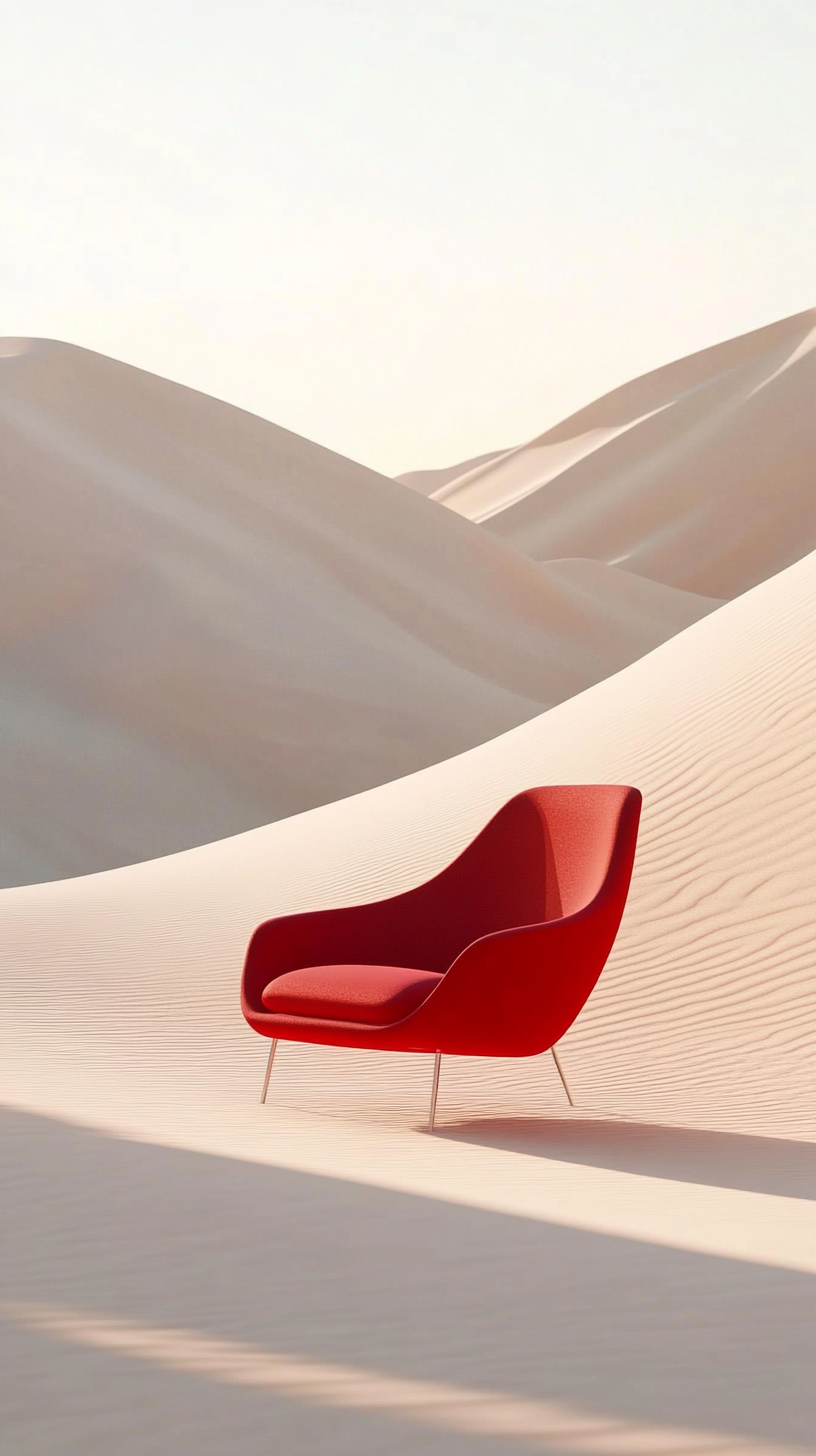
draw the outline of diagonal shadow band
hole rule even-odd
[[[508,1400],[594,1412],[635,1429],[706,1432],[722,1443],[741,1437],[746,1450],[808,1448],[816,1422],[812,1367],[812,1333],[816,1280],[805,1274],[565,1227],[288,1169],[118,1139],[27,1114],[0,1112],[0,1155],[3,1163],[0,1250],[4,1302],[80,1311],[153,1331],[169,1329],[270,1352],[295,1351],[305,1364],[376,1372],[376,1378],[435,1383],[470,1392],[501,1392]],[[92,1449],[101,1426],[116,1456],[144,1456],[155,1448],[157,1410],[164,1448],[263,1456],[269,1449],[269,1408],[222,1384],[190,1381],[189,1375],[7,1326],[0,1330],[3,1400],[19,1450],[30,1456],[51,1456],[58,1423],[60,1449],[73,1455]],[[279,1450],[349,1453],[428,1450],[459,1453],[463,1434],[358,1426],[314,1405],[300,1415],[275,1415]],[[277,1421],[299,1422],[286,1437]]]

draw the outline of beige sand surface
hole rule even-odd
[[[640,606],[630,576],[597,575],[581,590],[473,525],[397,484],[232,406],[86,350],[47,341],[4,341],[0,362],[0,444],[3,461],[0,532],[0,884],[42,881],[146,859],[218,838],[384,782],[491,738],[616,670],[717,605],[692,595]]]
[[[816,555],[809,556],[616,675],[492,742],[408,778],[218,844],[85,879],[3,892],[5,1204],[4,1342],[15,1453],[107,1451],[142,1456],[159,1448],[201,1452],[505,1452],[528,1445],[558,1452],[790,1452],[816,1449],[812,1371],[816,1312],[816,1037]],[[578,1106],[570,1112],[548,1058],[494,1063],[444,1061],[437,1138],[420,1131],[431,1073],[427,1060],[283,1047],[265,1108],[257,1102],[266,1048],[241,1022],[236,993],[242,950],[257,920],[290,909],[367,899],[419,881],[447,860],[510,793],[533,782],[634,782],[646,795],[641,844],[623,931],[596,993],[561,1047]]]
[[[431,496],[540,561],[561,557],[587,557],[614,564],[673,586],[715,597],[731,598],[788,565],[816,546],[816,497],[813,462],[816,457],[816,310],[810,310],[678,361],[624,385],[528,443],[484,461],[447,469]]]

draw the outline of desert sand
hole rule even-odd
[[[9,889],[2,895],[5,1020],[3,1086],[9,1232],[4,1241],[4,1365],[11,1378],[10,1428],[25,1456],[100,1448],[139,1456],[156,1448],[203,1451],[505,1451],[790,1453],[816,1450],[812,1372],[816,1261],[814,1129],[816,884],[816,553],[700,621],[626,669],[491,742],[398,781],[204,848],[74,881]],[[644,790],[644,820],[631,897],[613,956],[585,1012],[560,1046],[577,1105],[571,1112],[548,1057],[508,1063],[444,1059],[436,1138],[422,1132],[431,1059],[282,1047],[265,1108],[257,1103],[267,1046],[242,1023],[236,996],[242,953],[254,924],[273,913],[382,896],[423,879],[447,861],[508,795],[531,782],[629,781]],[[31,1416],[29,1391],[47,1392],[48,1417]]]
[[[562,557],[589,557],[704,596],[731,598],[782,569],[816,546],[816,495],[813,488],[813,463],[816,452],[816,310],[811,310],[684,358],[622,386],[525,445],[439,472],[428,494],[539,561]],[[414,475],[400,478],[413,485]]]
[[[0,765],[0,885],[46,881],[145,860],[235,833],[398,777],[493,737],[616,671],[720,604],[715,596],[645,588],[626,570],[538,565],[497,537],[395,482],[232,406],[87,350],[43,340],[5,340],[0,348],[0,436],[4,472],[0,537],[0,681],[4,742]]]

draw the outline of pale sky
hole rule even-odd
[[[446,464],[531,437],[609,388],[680,355],[816,304],[816,0],[0,0],[0,334],[52,336],[98,350],[227,399],[386,473]]]

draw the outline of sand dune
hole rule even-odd
[[[4,747],[0,768],[0,884],[43,880],[107,868],[206,842],[394,778],[503,732],[624,665],[715,605],[692,597],[662,612],[621,609],[622,585],[610,575],[581,592],[468,522],[362,467],[228,405],[83,349],[41,341],[6,341],[0,364],[0,429],[4,456],[0,686]]]
[[[500,450],[480,455],[470,460],[445,468],[415,471],[405,473],[396,477],[397,480],[424,495],[432,495],[441,487],[476,468],[502,456],[507,452]]]
[[[816,310],[811,310],[677,361],[613,391],[531,442],[494,457],[448,469],[431,496],[539,561],[568,556],[594,558],[692,592],[729,599],[785,567],[816,546],[816,493],[813,484],[816,455]]]
[[[410,1411],[448,1448],[442,1412],[455,1407],[471,1435],[500,1436],[505,1451],[528,1439],[577,1451],[812,1452],[813,1162],[816,984],[816,635],[816,555],[810,556],[602,683],[490,743],[395,783],[199,850],[87,878],[2,892],[5,1063],[1,1075],[8,1130],[4,1200],[15,1211],[5,1249],[11,1392],[35,1377],[67,1392],[59,1433],[65,1449],[80,1451],[99,1419],[126,1456],[150,1450],[147,1411],[184,1447],[261,1453],[272,1421],[285,1448],[414,1452]],[[632,781],[645,792],[641,846],[623,931],[596,993],[561,1047],[578,1105],[571,1113],[547,1059],[491,1063],[445,1059],[436,1139],[419,1133],[429,1085],[429,1059],[282,1048],[268,1107],[257,1104],[265,1047],[241,1022],[237,994],[242,949],[255,922],[275,912],[382,896],[426,876],[449,858],[508,795],[529,782]],[[25,1406],[26,1451],[45,1456],[54,1431]]]
[[[576,606],[582,602],[596,619],[595,638],[599,645],[609,633],[609,652],[616,635],[631,648],[638,641],[642,650],[631,657],[643,655],[660,641],[664,641],[722,605],[724,601],[667,586],[623,569],[585,558],[548,561],[545,567],[548,578],[559,582]]]

